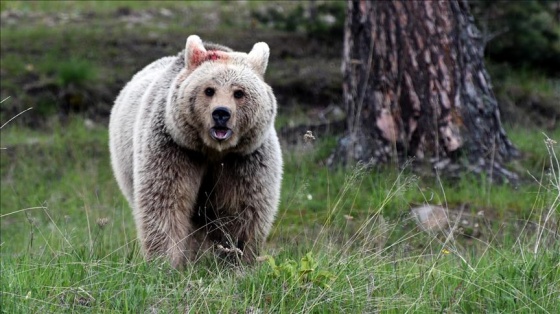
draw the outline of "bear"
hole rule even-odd
[[[198,260],[205,251],[212,251],[227,259],[249,264],[255,261],[269,233],[278,210],[283,170],[283,162],[279,140],[274,127],[278,107],[272,89],[264,80],[269,57],[269,46],[263,42],[256,43],[249,53],[236,52],[225,46],[204,42],[195,34],[187,38],[185,49],[177,55],[162,58],[150,64],[133,76],[118,95],[111,112],[109,124],[109,142],[112,168],[118,185],[132,209],[139,240],[145,257],[149,260],[163,256],[176,268],[182,268],[188,263]]]

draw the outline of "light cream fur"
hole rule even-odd
[[[253,262],[269,232],[278,208],[282,171],[282,161],[280,147],[274,126],[276,111],[276,101],[271,88],[263,80],[268,61],[269,49],[265,43],[256,43],[250,53],[233,52],[228,48],[213,44],[203,44],[198,36],[192,35],[187,40],[185,51],[176,56],[163,58],[152,63],[135,75],[118,96],[112,111],[109,125],[111,160],[116,179],[124,195],[132,207],[140,241],[146,257],[167,256],[173,266],[178,267],[197,257],[202,250],[219,247],[224,252],[242,252],[241,257],[244,261]],[[224,140],[217,140],[213,131],[217,126],[212,114],[216,108],[226,108],[232,114],[226,125],[232,135]],[[210,96],[205,93],[210,87],[215,92]]]

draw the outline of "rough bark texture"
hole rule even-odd
[[[462,170],[489,173],[492,177],[514,180],[518,177],[500,165],[519,153],[507,138],[500,121],[499,110],[484,63],[482,38],[475,26],[466,1],[460,0],[428,1],[370,1],[348,0],[348,9],[345,30],[345,41],[343,57],[344,99],[347,112],[347,133],[340,141],[338,147],[329,160],[331,164],[341,162],[346,164],[361,161],[374,165],[392,161],[401,162],[412,157],[419,161],[427,161],[442,172],[457,173]]]

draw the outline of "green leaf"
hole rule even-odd
[[[318,264],[314,259],[310,251],[305,256],[301,258],[300,265],[300,274],[305,274],[314,271],[318,265]]]
[[[331,289],[330,283],[335,281],[336,277],[332,272],[324,270],[320,270],[317,274],[314,280],[313,281],[315,284],[324,288]]]
[[[266,256],[268,265],[270,266],[272,270],[272,274],[274,277],[278,277],[280,276],[280,272],[279,268],[276,264],[274,258],[271,256],[268,255]]]

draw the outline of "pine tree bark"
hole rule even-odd
[[[349,164],[360,161],[373,165],[394,161],[401,163],[411,158],[421,162],[430,162],[434,168],[447,173],[458,173],[463,170],[488,173],[491,177],[516,181],[517,175],[502,167],[503,163],[518,155],[518,151],[508,139],[501,123],[498,105],[492,90],[490,79],[484,65],[482,36],[476,28],[465,0],[421,1],[396,0],[392,1],[372,1],[348,0],[343,57],[343,85],[344,99],[347,115],[347,132],[329,160],[330,164],[338,163]]]

